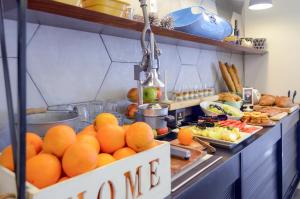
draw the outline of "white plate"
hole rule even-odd
[[[236,108],[228,105],[215,102],[203,101],[205,102],[201,102],[200,105],[201,108],[205,114],[205,115],[210,116],[216,116],[221,114],[217,114],[208,110],[209,105],[213,104],[216,105],[220,106],[221,107],[226,107],[226,106],[236,110],[236,111],[240,113],[241,116],[237,117],[231,116],[226,115],[228,116],[228,119],[235,120],[240,120],[242,118],[243,114],[243,112]]]

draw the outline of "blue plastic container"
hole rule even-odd
[[[214,14],[209,12],[204,8],[200,6],[193,6],[195,7],[190,7],[173,12],[168,15],[173,17],[175,24],[174,23],[175,30],[181,31],[192,34],[216,40],[222,40],[226,37],[231,35],[233,30],[231,24],[226,20]]]

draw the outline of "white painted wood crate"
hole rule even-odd
[[[111,199],[163,199],[171,193],[170,144],[166,142],[162,142],[159,146],[124,159],[81,175],[43,189],[39,189],[27,182],[27,198],[30,199]],[[7,193],[16,193],[14,173],[0,166],[0,194]],[[80,195],[84,197],[79,197]]]

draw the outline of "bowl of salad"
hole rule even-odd
[[[204,101],[200,103],[200,106],[203,111],[207,116],[211,116],[224,115],[224,114],[228,116],[228,119],[235,120],[240,120],[243,116],[243,112],[236,108],[228,105],[215,102],[212,102]]]

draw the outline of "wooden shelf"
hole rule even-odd
[[[127,19],[117,17],[101,13],[62,3],[49,0],[28,0],[28,6],[29,10],[28,15],[29,21],[47,25],[76,29],[91,32],[95,32],[104,34],[108,34],[130,38],[139,39],[140,37],[140,33],[143,28],[143,23]],[[193,35],[173,30],[169,30],[158,27],[153,27],[153,31],[156,35],[157,41],[162,43],[179,44],[185,46],[221,51],[240,54],[254,54],[261,55],[267,53],[266,51],[262,50],[234,45],[227,43]],[[13,18],[13,11],[7,13],[8,18]],[[12,0],[5,0],[8,1]]]
[[[186,108],[194,106],[199,106],[201,102],[206,101],[214,102],[219,100],[219,96],[218,95],[214,95],[212,96],[204,97],[197,99],[186,100],[177,102],[169,101],[171,102],[161,102],[169,105],[169,111],[171,111]]]

